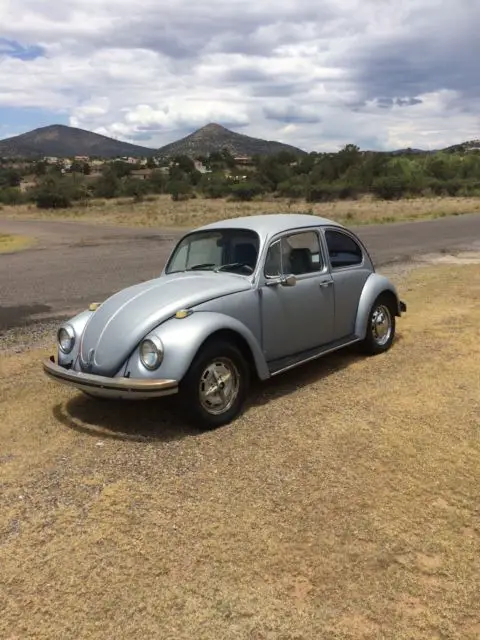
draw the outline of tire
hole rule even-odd
[[[223,340],[217,342],[211,341],[204,345],[196,355],[187,373],[181,382],[179,398],[182,403],[188,421],[203,430],[210,430],[227,424],[240,414],[248,392],[250,377],[249,367],[241,351],[233,343]],[[216,379],[222,380],[227,375],[231,376],[224,383],[224,387],[216,393],[206,394],[217,385]]]
[[[362,351],[370,355],[377,355],[386,352],[392,345],[395,335],[396,323],[395,310],[388,295],[381,294],[375,301],[371,308],[368,318],[366,336],[361,345]]]

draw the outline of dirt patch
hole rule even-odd
[[[0,517],[0,638],[72,638],[271,639],[396,638],[473,640],[478,637],[480,573],[479,476],[480,365],[478,360],[480,273],[478,266],[436,266],[402,274],[402,295],[408,303],[408,314],[399,321],[398,339],[389,353],[373,358],[362,358],[352,349],[292,371],[253,390],[246,414],[229,427],[202,435],[179,421],[174,401],[116,404],[94,401],[44,380],[39,364],[47,349],[0,358],[0,478],[2,509]]]
[[[12,253],[24,250],[34,245],[36,241],[35,238],[30,237],[26,236],[5,234],[0,234],[0,254],[5,253]]]

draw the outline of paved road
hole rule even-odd
[[[39,240],[34,248],[15,254],[0,255],[0,331],[32,322],[65,316],[84,308],[90,301],[100,301],[123,287],[154,277],[160,272],[175,240],[182,233],[169,230],[118,227],[70,222],[44,221],[19,221],[0,218],[0,233],[15,233],[34,236]],[[429,253],[448,249],[480,249],[480,215],[474,214],[422,222],[353,227],[367,246],[377,266],[409,258],[422,253]]]

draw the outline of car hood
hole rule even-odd
[[[159,277],[121,290],[103,302],[91,316],[83,332],[80,345],[80,366],[86,371],[90,353],[94,349],[90,372],[112,377],[141,340],[158,325],[174,315],[178,309],[189,308],[214,298],[239,292],[251,288],[251,282],[244,277],[223,273],[212,273],[184,272]]]

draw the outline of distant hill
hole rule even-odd
[[[297,155],[305,155],[307,152],[296,147],[276,141],[271,141],[236,133],[218,124],[211,123],[185,137],[162,147],[158,150],[117,140],[82,129],[61,125],[51,125],[0,141],[0,157],[21,157],[34,159],[46,156],[53,156],[62,158],[78,156],[96,156],[102,158],[129,157],[144,157],[155,156],[166,159],[179,155],[187,155],[193,158],[207,155],[212,152],[226,149],[235,157],[276,154],[281,151],[288,151]],[[471,140],[443,149],[449,152],[467,152],[480,148],[480,140]],[[405,154],[435,153],[420,149],[401,149],[388,152],[371,152],[376,153]]]
[[[227,149],[233,156],[238,157],[258,155],[271,155],[283,151],[288,151],[297,155],[303,155],[307,153],[296,147],[275,141],[269,141],[237,133],[215,123],[211,123],[175,142],[169,144],[159,149],[156,155],[162,158],[167,158],[179,155],[186,155],[192,157],[205,156],[212,152]]]
[[[475,139],[477,140],[472,140],[468,141],[455,145],[453,145],[445,149],[445,151],[452,152],[466,152],[476,150],[480,150],[480,139]]]
[[[63,125],[53,125],[36,129],[30,132],[6,139],[0,141],[0,157],[19,157],[32,158],[48,156],[60,157],[87,156],[98,156],[104,158],[111,158],[120,156],[143,157],[155,155],[155,150],[120,141],[88,131]]]

